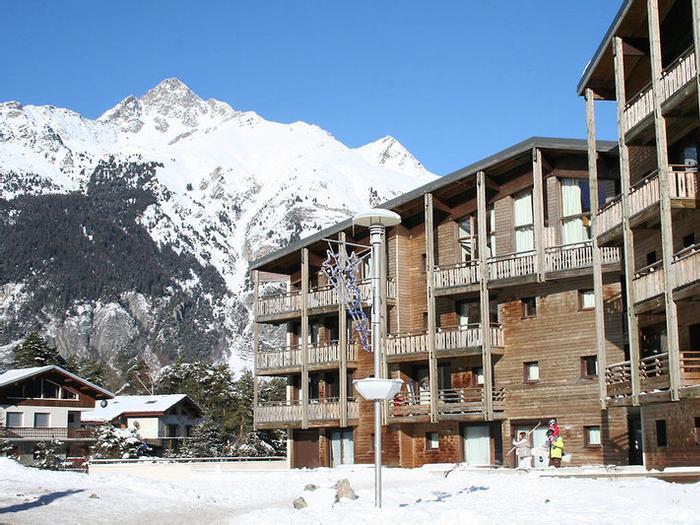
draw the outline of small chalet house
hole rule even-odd
[[[202,412],[198,405],[188,396],[184,394],[171,394],[169,395],[143,395],[117,396],[107,402],[95,402],[93,410],[84,414],[84,420],[90,424],[110,423],[121,428],[134,428],[142,440],[157,451],[164,450],[177,449],[181,441],[191,436],[193,428],[200,422]]]
[[[92,409],[96,403],[113,398],[112,393],[55,365],[8,370],[0,375],[0,437],[6,439],[13,445],[23,461],[31,462],[37,442],[56,438],[64,443],[64,454],[68,457],[85,456],[93,440],[91,430],[83,428],[83,413]]]

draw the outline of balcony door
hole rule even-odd
[[[490,429],[488,425],[469,425],[464,427],[464,451],[465,463],[471,466],[482,466],[491,464],[491,448]]]
[[[581,243],[590,239],[590,195],[588,181],[583,179],[561,179],[562,212],[562,245]]]
[[[354,451],[353,430],[333,430],[331,433],[331,466],[334,467],[345,464],[348,465],[354,464]]]
[[[534,221],[532,191],[528,191],[520,194],[514,197],[514,205],[513,209],[514,213],[515,247],[515,253],[520,253],[529,252],[534,250]]]

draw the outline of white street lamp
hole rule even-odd
[[[400,224],[401,220],[399,215],[389,210],[379,209],[373,209],[369,211],[358,214],[353,218],[353,225],[368,227],[370,232],[372,297],[371,310],[371,341],[374,354],[374,377],[353,381],[354,386],[363,398],[375,401],[375,434],[374,438],[375,458],[375,507],[381,507],[381,471],[382,463],[381,440],[381,401],[393,398],[399,391],[404,381],[397,379],[386,379],[381,377],[380,301],[382,276],[381,272],[385,272],[385,266],[381,264],[383,251],[385,228]]]

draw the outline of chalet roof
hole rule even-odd
[[[114,398],[114,394],[105,389],[94,384],[56,365],[45,365],[47,366],[12,369],[6,371],[0,375],[0,388],[50,371],[55,371],[60,374],[70,378],[110,398]]]
[[[165,395],[134,395],[116,396],[108,402],[106,407],[102,407],[100,402],[96,402],[94,410],[82,412],[82,421],[109,422],[124,414],[136,415],[143,414],[163,413],[183,401],[187,401],[197,412],[201,413],[201,410],[195,402],[185,394],[169,394]]]
[[[377,207],[394,210],[401,206],[423,197],[426,193],[430,193],[474,176],[477,172],[487,170],[521,155],[535,148],[546,150],[555,150],[581,152],[587,152],[587,141],[583,139],[575,139],[540,137],[532,137],[510,147],[449,174],[439,178],[382,204]],[[332,237],[340,232],[352,228],[352,219],[349,218],[332,226],[272,252],[254,261],[250,265],[251,270],[261,269],[270,263],[324,239]],[[597,148],[600,153],[611,153],[617,146],[617,142],[607,141],[597,141]]]

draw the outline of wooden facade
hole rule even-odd
[[[381,342],[385,374],[405,381],[401,392],[384,406],[383,455],[386,465],[417,466],[433,462],[515,465],[510,444],[516,432],[557,417],[573,464],[628,462],[628,422],[625,407],[601,407],[601,384],[596,357],[604,356],[600,371],[624,359],[620,251],[617,246],[599,248],[590,235],[591,200],[602,206],[620,187],[615,143],[597,143],[596,172],[601,181],[600,200],[590,198],[587,141],[533,138],[383,205],[401,214],[402,224],[386,231],[387,272],[386,297]],[[252,263],[262,293],[256,299],[256,322],[286,327],[286,341],[270,348],[256,340],[256,377],[284,376],[288,383],[288,400],[254,408],[258,428],[287,428],[293,466],[372,463],[373,404],[355,396],[350,381],[372,375],[372,355],[359,348],[349,320],[331,290],[322,308],[309,309],[310,297],[328,288],[319,272],[329,240],[346,240],[349,250],[367,244],[367,232],[345,222]],[[593,266],[599,267],[600,285],[595,287]],[[310,357],[321,352],[323,359]]]
[[[601,402],[609,407],[623,407],[634,425],[642,455],[637,459],[649,468],[700,464],[700,314],[697,307],[700,296],[700,232],[698,150],[700,146],[699,77],[700,8],[696,0],[627,0],[579,84],[579,92],[586,100],[589,145],[595,144],[595,100],[615,100],[617,107],[620,193],[592,215],[594,244],[600,249],[623,248],[624,287],[622,308],[626,311],[627,333],[625,358],[606,367]],[[588,160],[595,164],[599,155],[591,146]],[[600,181],[600,175],[591,171],[591,188]]]

